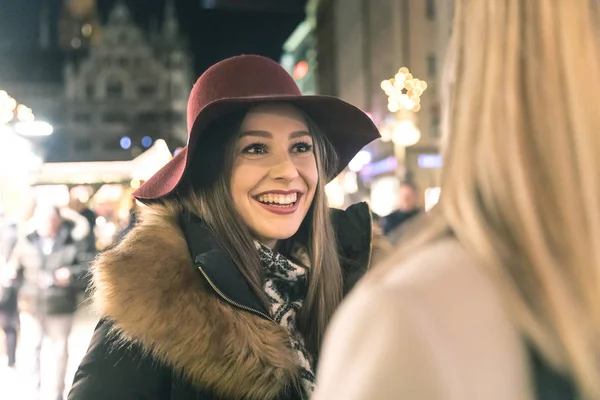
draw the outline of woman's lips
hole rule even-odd
[[[278,192],[265,192],[252,198],[266,210],[275,214],[282,215],[286,215],[293,214],[298,209],[302,193],[294,191],[290,192],[276,191]],[[289,204],[288,201],[292,201]]]

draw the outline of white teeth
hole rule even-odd
[[[297,193],[293,193],[288,195],[274,194],[270,194],[262,195],[257,198],[260,202],[268,204],[276,204],[286,206],[290,206],[294,204],[297,200]]]

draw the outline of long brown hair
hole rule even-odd
[[[493,0],[457,0],[452,46],[448,66],[448,102],[445,110],[446,136],[440,200],[428,219],[428,224],[387,261],[390,268],[417,248],[452,234],[496,281],[521,332],[555,368],[571,373],[585,398],[600,399],[600,182],[598,175],[600,168],[600,114],[598,110],[600,87],[600,53],[598,49],[598,23],[597,2],[588,0]]]
[[[230,179],[235,155],[234,151],[238,133],[247,110],[243,110],[221,117],[208,126],[201,142],[194,154],[189,175],[186,180],[188,184],[177,191],[183,207],[200,216],[230,256],[263,304],[268,307],[268,300],[263,290],[263,276],[259,256],[250,231],[235,208],[230,189]],[[323,335],[331,317],[341,301],[343,289],[342,277],[335,235],[325,193],[324,186],[338,165],[335,151],[324,135],[310,118],[304,115],[313,140],[319,178],[313,202],[298,233],[277,246],[283,254],[291,242],[299,241],[306,246],[311,263],[307,294],[298,317],[299,328],[305,339],[307,347],[314,356],[318,355]]]

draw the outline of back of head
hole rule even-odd
[[[448,63],[448,99],[444,124],[446,128],[441,200],[432,212],[429,228],[413,240],[413,245],[421,245],[451,232],[498,281],[522,332],[554,366],[572,374],[584,394],[590,398],[600,398],[600,278],[600,181],[597,176],[600,169],[600,111],[600,57],[597,32],[599,20],[595,0],[493,0],[456,0],[454,31]]]

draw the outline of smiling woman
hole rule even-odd
[[[298,230],[312,203],[319,178],[316,158],[313,149],[313,141],[302,113],[292,106],[284,104],[271,104],[252,108],[245,117],[241,129],[241,134],[236,142],[234,164],[231,179],[231,193],[238,212],[254,236],[270,247],[274,247],[278,240],[290,238]]]
[[[328,208],[324,188],[378,132],[368,116],[356,108],[334,97],[302,96],[291,76],[279,64],[260,56],[239,56],[220,62],[201,76],[192,91],[188,107],[189,144],[133,195],[144,204],[138,226],[119,244],[105,253],[94,264],[95,302],[103,316],[75,379],[69,399],[262,399],[308,399],[315,386],[314,373],[324,331],[339,302],[369,267],[372,244],[372,228],[369,208],[363,202],[344,211]]]

